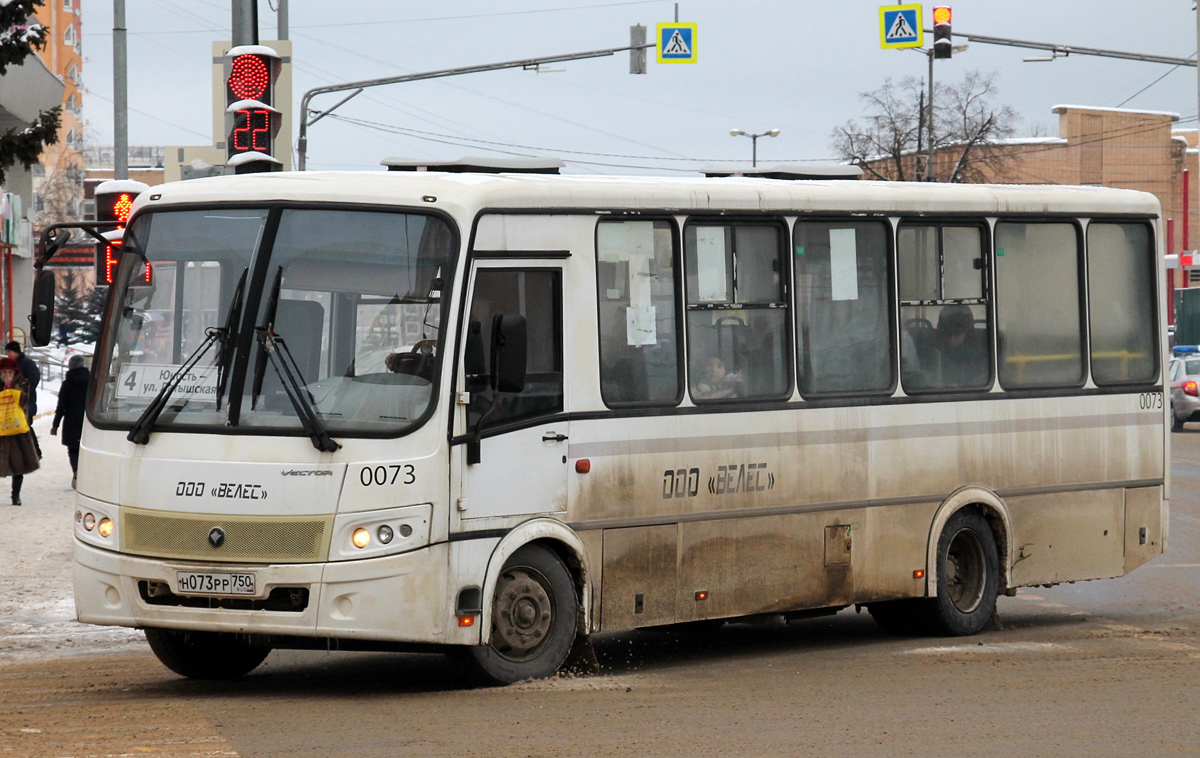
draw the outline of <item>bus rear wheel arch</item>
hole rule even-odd
[[[875,621],[887,632],[902,635],[968,636],[980,632],[994,616],[997,598],[1003,584],[999,558],[1003,535],[997,536],[999,516],[979,506],[967,506],[957,510],[945,521],[939,534],[933,559],[937,591],[930,597],[889,601],[870,604],[868,609]]]

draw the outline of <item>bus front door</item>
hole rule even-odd
[[[470,308],[463,328],[462,385],[470,395],[465,412],[465,429],[471,437],[479,429],[479,443],[472,452],[473,442],[459,446],[464,454],[460,516],[464,519],[560,512],[566,509],[568,423],[565,413],[562,275],[561,266],[543,261],[486,261],[477,261],[473,269]],[[488,385],[492,320],[498,314],[524,316],[527,330],[526,382],[521,392],[500,393],[498,399]]]

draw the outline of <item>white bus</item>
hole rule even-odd
[[[456,651],[494,683],[549,676],[594,632],[778,614],[790,619],[862,605],[889,631],[967,635],[984,628],[1000,595],[1028,586],[1120,576],[1164,552],[1168,526],[1168,436],[1163,384],[1162,221],[1150,194],[1093,188],[978,186],[734,178],[678,179],[393,171],[373,173],[274,173],[203,179],[154,187],[136,200],[94,363],[75,514],[75,595],[79,621],[142,628],[159,660],[184,677],[234,677],[250,671],[274,648]]]

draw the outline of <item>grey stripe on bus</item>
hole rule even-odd
[[[719,451],[746,449],[779,448],[886,441],[892,440],[1095,429],[1141,426],[1162,426],[1162,411],[1148,412],[1069,417],[1050,417],[1034,419],[1007,419],[936,424],[897,425],[877,428],[862,428],[681,438],[659,438],[581,443],[568,443],[569,458],[583,458],[660,453]]]

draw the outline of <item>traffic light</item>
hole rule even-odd
[[[935,59],[948,59],[952,57],[951,8],[947,6],[934,6],[933,11],[933,29],[934,33],[933,54]]]
[[[281,125],[282,113],[274,107],[275,84],[282,67],[280,55],[270,48],[260,45],[243,45],[231,48],[225,56],[225,82],[226,98],[225,125],[227,165],[234,167],[236,174],[277,170],[283,166],[274,156],[274,144]]]
[[[123,229],[138,196],[149,187],[145,183],[129,180],[115,180],[103,182],[95,189],[96,220],[103,222],[117,222],[116,229]],[[121,240],[113,240],[109,244],[96,244],[96,286],[112,285],[120,255]],[[145,283],[150,283],[150,271],[147,265],[143,274]]]

